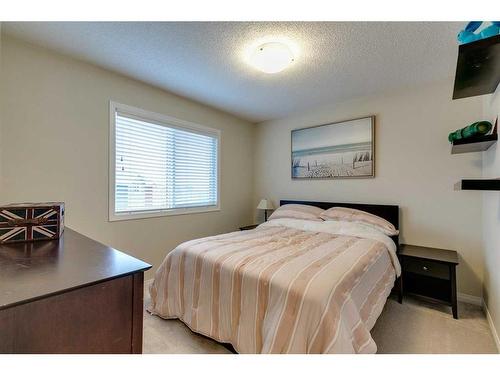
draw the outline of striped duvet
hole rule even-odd
[[[277,219],[266,223],[250,231],[236,232],[185,242],[169,253],[158,270],[150,290],[152,303],[148,310],[161,317],[182,319],[192,330],[222,342],[231,343],[238,353],[376,353],[376,345],[369,333],[381,312],[400,269],[393,242],[386,235],[356,223],[314,222],[292,219]]]

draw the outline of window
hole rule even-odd
[[[218,180],[219,174],[218,162],[220,141],[220,131],[124,105],[110,102],[110,194],[109,215],[110,221],[206,211],[219,210]]]

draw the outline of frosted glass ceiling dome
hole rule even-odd
[[[251,53],[248,59],[248,63],[255,68],[265,73],[272,74],[280,72],[287,68],[294,61],[294,57],[292,51],[286,44],[278,42],[269,42],[258,46],[253,53]]]

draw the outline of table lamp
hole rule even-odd
[[[267,211],[269,210],[273,210],[274,208],[271,201],[267,199],[262,199],[259,204],[258,203],[257,209],[264,210],[265,221],[267,221]]]

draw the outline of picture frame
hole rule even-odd
[[[375,178],[375,115],[357,118],[291,130],[291,178],[312,180],[319,179]]]

